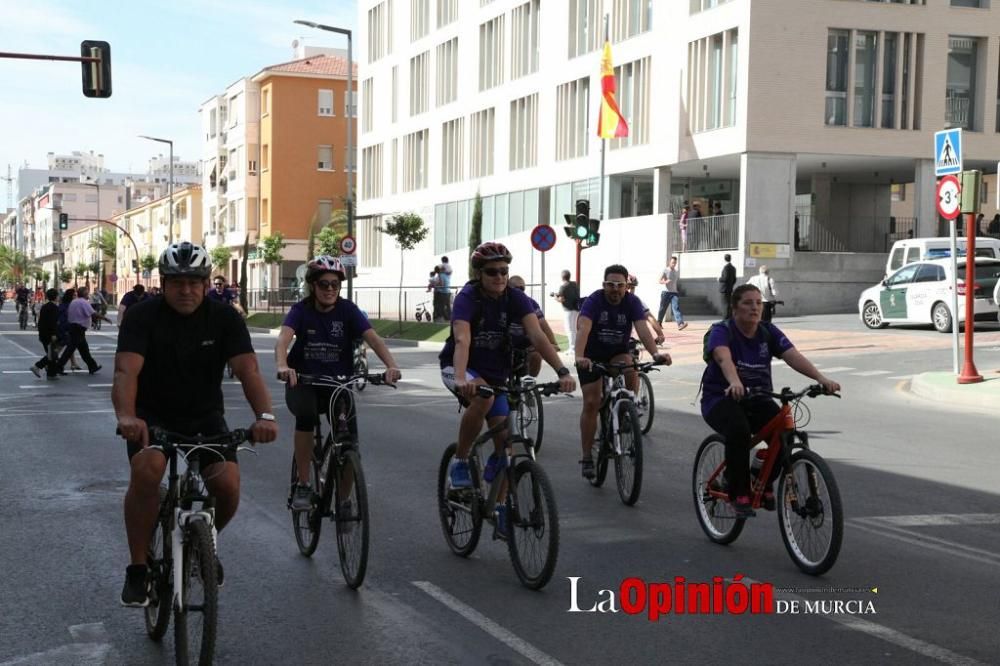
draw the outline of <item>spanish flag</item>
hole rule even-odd
[[[615,99],[616,86],[612,62],[610,41],[606,41],[604,46],[601,67],[602,97],[598,121],[598,136],[603,139],[627,137],[629,132],[628,126],[620,111]]]

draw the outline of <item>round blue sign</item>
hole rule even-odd
[[[531,243],[534,248],[541,252],[545,252],[551,249],[555,245],[556,239],[556,235],[552,227],[547,225],[538,225],[531,231]]]

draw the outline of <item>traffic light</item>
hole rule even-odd
[[[575,230],[575,238],[582,240],[586,240],[589,234],[590,216],[590,205],[588,200],[581,199],[576,201]]]
[[[599,229],[601,221],[597,219],[589,219],[588,226],[588,234],[586,240],[588,246],[596,246],[599,242],[600,238]]]
[[[59,213],[59,230],[68,230],[69,226],[69,217],[67,213]]]
[[[83,40],[81,44],[81,57],[99,58],[99,61],[88,61],[82,62],[82,76],[83,94],[88,97],[107,98],[112,95],[111,61],[110,46],[107,41]]]

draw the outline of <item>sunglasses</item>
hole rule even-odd
[[[484,274],[490,277],[503,276],[507,276],[509,272],[509,268],[505,267],[499,268],[483,268],[482,271]]]
[[[625,287],[627,283],[625,282],[610,281],[606,281],[602,283],[604,287],[615,289],[620,289]]]
[[[328,289],[335,290],[340,288],[340,281],[335,281],[320,279],[315,282],[315,284],[318,288],[326,290]]]

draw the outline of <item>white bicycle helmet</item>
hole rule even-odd
[[[176,276],[210,278],[212,266],[209,254],[200,246],[187,241],[170,244],[160,255],[158,266],[159,273],[161,277]]]
[[[307,265],[306,279],[307,283],[312,283],[322,274],[331,272],[337,274],[342,282],[346,279],[346,274],[339,258],[328,255],[320,255],[311,260]]]

